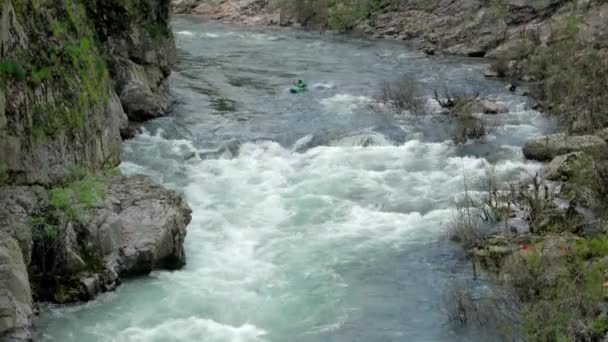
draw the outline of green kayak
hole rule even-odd
[[[307,90],[307,86],[306,82],[302,81],[303,80],[298,80],[298,82],[294,83],[290,89],[291,94],[295,94],[303,92]]]

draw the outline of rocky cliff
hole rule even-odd
[[[169,26],[170,0],[0,0],[0,340],[31,340],[34,303],[39,301],[69,302],[92,299],[97,293],[113,289],[124,276],[144,274],[155,268],[173,269],[181,267],[185,262],[183,243],[191,211],[179,194],[162,188],[146,177],[123,177],[110,170],[121,162],[121,135],[128,134],[128,123],[161,116],[171,109],[171,99],[166,82],[175,59],[175,46]]]
[[[169,1],[81,1],[3,0],[1,9],[0,84],[0,178],[8,183],[31,184],[51,184],[63,180],[67,166],[74,165],[93,170],[117,165],[120,160],[120,129],[126,127],[127,119],[140,120],[161,115],[170,108],[170,99],[164,81],[170,72],[170,66],[174,60],[174,44],[168,27]]]
[[[328,2],[321,0],[300,1],[288,0],[279,1],[261,0],[173,0],[174,13],[188,13],[206,16],[217,20],[249,24],[286,25],[332,26],[332,20],[340,24],[337,29],[349,28],[366,34],[374,38],[391,39],[407,41],[428,52],[440,51],[459,55],[496,58],[499,54],[510,54],[506,57],[518,57],[531,53],[533,49],[525,40],[531,40],[534,44],[547,43],[553,31],[567,21],[575,6],[583,14],[580,21],[580,36],[588,41],[598,41],[599,36],[606,34],[606,17],[608,13],[608,4],[601,0],[572,1],[568,0],[541,0],[537,1],[517,0],[391,0],[359,1],[365,5],[352,12],[326,9]],[[350,8],[358,2],[346,2]],[[346,20],[351,22],[344,26]]]

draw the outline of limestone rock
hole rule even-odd
[[[510,40],[493,50],[488,53],[485,57],[508,61],[512,60],[516,60],[524,58],[531,54],[536,48],[536,44],[530,40],[526,38],[519,38]]]
[[[16,240],[6,233],[0,231],[0,339],[13,340],[24,340],[29,338],[30,334],[29,330],[32,324],[32,299],[28,277],[28,274],[21,250]]]
[[[523,148],[523,152],[526,158],[542,161],[550,160],[558,156],[574,152],[584,152],[591,156],[604,157],[608,156],[608,144],[602,139],[593,135],[569,136],[562,134],[555,134],[532,139],[527,141]]]
[[[185,265],[185,255],[183,247],[183,243],[186,233],[186,225],[191,221],[191,210],[181,196],[175,192],[164,188],[154,182],[151,178],[145,176],[115,177],[108,187],[107,196],[118,200],[118,205],[115,210],[122,227],[121,236],[122,240],[118,252],[118,260],[121,267],[121,274],[130,275],[145,273],[157,268],[170,269],[175,269]]]
[[[495,101],[487,99],[482,99],[478,104],[480,108],[480,111],[484,113],[485,114],[496,114],[507,113],[509,110],[506,106]]]
[[[603,139],[603,140],[608,142],[608,128],[606,128],[604,129],[599,131],[594,134],[598,136],[599,137]]]
[[[564,181],[569,179],[572,175],[578,162],[584,157],[584,152],[574,152],[565,155],[561,155],[554,158],[551,161],[545,168],[545,175],[548,180],[559,181]]]

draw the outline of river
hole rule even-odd
[[[493,338],[476,329],[460,329],[447,321],[443,303],[445,289],[472,274],[459,248],[445,238],[445,227],[452,219],[454,204],[464,194],[464,177],[472,194],[483,190],[478,182],[492,161],[499,180],[516,180],[536,172],[540,165],[525,161],[520,150],[524,139],[553,130],[553,125],[536,112],[526,109],[526,97],[506,91],[504,82],[484,79],[479,60],[421,56],[399,43],[309,32],[228,26],[180,16],[172,21],[180,59],[170,80],[177,101],[174,112],[167,116],[145,124],[145,133],[124,144],[122,173],[145,173],[185,195],[194,212],[186,241],[187,267],[175,272],[156,271],[147,277],[126,281],[119,289],[80,306],[43,306],[40,323],[44,341],[227,341],[240,342],[269,341],[487,341]],[[457,147],[450,142],[450,124],[436,115],[417,119],[370,110],[383,82],[405,74],[417,80],[427,92],[444,87],[489,95],[510,106],[510,113],[483,117],[491,131],[483,140]],[[297,79],[308,80],[310,90],[293,96],[288,87]]]

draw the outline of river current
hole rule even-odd
[[[445,239],[445,227],[452,221],[455,204],[467,188],[474,194],[484,190],[479,182],[492,162],[499,180],[517,180],[538,172],[540,165],[525,161],[520,149],[524,140],[554,129],[538,112],[527,109],[525,96],[507,91],[502,81],[483,79],[483,65],[477,60],[419,55],[402,44],[311,32],[227,26],[179,16],[172,21],[180,59],[170,80],[177,103],[172,114],[145,124],[145,133],[124,144],[122,173],[143,173],[184,194],[194,211],[186,242],[188,265],[175,272],[157,271],[146,277],[127,281],[115,292],[100,295],[94,302],[72,306],[44,306],[41,316],[41,330],[45,341],[207,341],[211,342],[304,341],[492,341],[492,333],[460,328],[448,322],[443,304],[444,292],[456,282],[471,278],[471,270],[458,246]],[[510,113],[483,116],[490,132],[484,139],[457,147],[450,141],[450,124],[436,114],[418,119],[371,109],[384,81],[398,79],[402,74],[417,80],[426,92],[431,106],[432,89],[477,92],[508,105]],[[308,80],[309,91],[295,95],[289,93],[290,84],[298,79]]]

